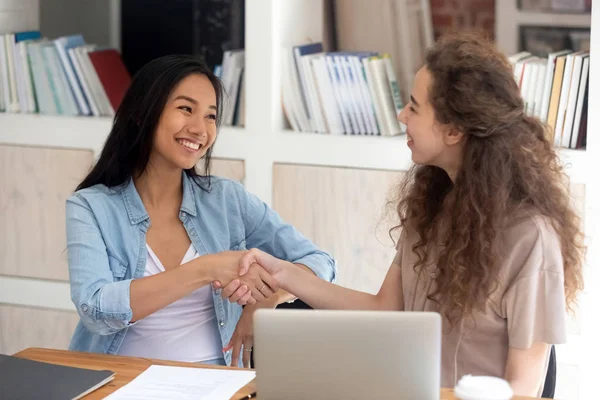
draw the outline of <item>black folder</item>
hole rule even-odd
[[[35,361],[0,354],[0,399],[23,400],[43,399],[52,400],[73,400],[78,399],[88,394],[112,380],[114,376],[114,371],[101,371],[70,367]]]

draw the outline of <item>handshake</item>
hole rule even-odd
[[[268,298],[279,290],[289,268],[294,266],[289,262],[278,259],[258,249],[253,249],[245,251],[227,251],[198,258],[202,265],[208,264],[212,270],[211,277],[212,284],[215,289],[222,289],[221,296],[233,303],[237,303],[241,305],[251,305]]]

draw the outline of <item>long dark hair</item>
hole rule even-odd
[[[564,287],[567,304],[570,310],[583,286],[582,273],[584,250],[579,217],[572,208],[565,184],[567,180],[559,158],[546,136],[547,128],[536,118],[524,114],[522,99],[507,58],[488,41],[478,36],[462,33],[442,37],[427,54],[426,67],[434,79],[428,93],[438,122],[456,127],[467,135],[462,167],[454,183],[443,170],[434,166],[415,166],[409,171],[400,190],[397,211],[401,225],[418,233],[419,239],[413,247],[419,258],[415,268],[421,268],[429,261],[434,261],[438,268],[435,292],[428,297],[438,303],[441,313],[453,323],[482,306],[496,286],[498,260],[501,256],[500,235],[510,218],[523,210],[532,210],[548,219],[559,237],[564,264]],[[434,260],[426,259],[431,249],[442,243],[442,248]]]
[[[78,186],[76,190],[87,188],[97,184],[113,187],[127,183],[135,173],[142,173],[146,169],[153,146],[154,136],[159,120],[169,96],[179,82],[192,74],[200,74],[206,76],[212,84],[216,93],[217,105],[217,130],[221,123],[223,90],[221,82],[209,69],[206,65],[186,55],[170,55],[153,60],[142,68],[134,77],[115,115],[113,126],[98,160],[92,170]],[[204,172],[201,176],[194,167],[184,171],[203,189],[210,190],[210,165],[212,150],[212,145],[204,156]]]

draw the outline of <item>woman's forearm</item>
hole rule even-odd
[[[285,290],[280,289],[275,295],[268,299],[264,301],[265,305],[275,307],[280,304],[291,301],[297,298],[297,296]],[[294,264],[299,268],[313,275],[316,275],[314,271],[305,265],[301,264]]]
[[[186,296],[195,290],[208,284],[214,279],[211,273],[211,269],[202,265],[202,257],[193,261],[167,271],[151,276],[133,280],[130,287],[130,305],[133,314],[132,322],[142,319],[151,314]]]
[[[376,310],[385,309],[383,303],[377,296],[345,288],[323,280],[319,278],[312,273],[300,268],[287,268],[283,275],[280,283],[282,288],[296,296],[301,300],[313,308],[318,309],[372,310]]]
[[[505,373],[505,378],[511,386],[515,395],[526,396],[537,396],[537,393],[544,380],[546,369],[546,361],[548,354],[548,344],[541,342],[535,342],[527,349],[514,348],[510,347],[509,348]]]

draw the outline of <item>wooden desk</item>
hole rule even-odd
[[[152,359],[105,355],[90,353],[73,352],[61,350],[34,348],[29,348],[13,355],[15,356],[32,360],[68,366],[99,370],[110,370],[115,372],[114,379],[106,385],[102,387],[85,397],[84,400],[90,400],[101,399],[128,383],[148,368],[151,364],[160,365],[199,368],[208,368],[200,365],[180,362],[172,362]],[[235,400],[251,393],[256,389],[253,381],[237,393],[232,399]],[[441,389],[441,400],[455,400],[451,390]],[[526,400],[532,398],[520,397],[514,397],[513,400]],[[209,368],[228,368],[229,367],[210,366]]]

